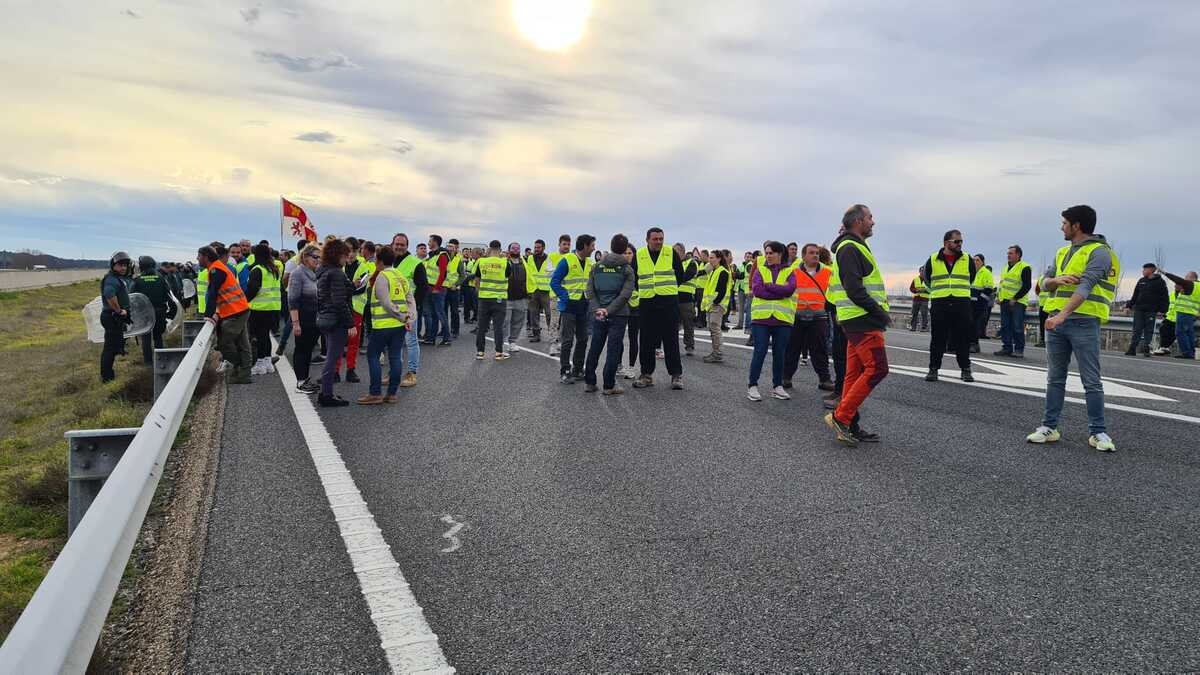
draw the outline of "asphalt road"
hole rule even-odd
[[[1068,402],[1058,446],[1036,447],[1022,441],[1041,419],[1042,351],[1031,347],[1022,363],[988,356],[976,362],[977,384],[923,382],[928,336],[892,330],[888,355],[894,369],[864,409],[864,425],[885,435],[883,443],[850,449],[837,445],[825,425],[812,371],[798,373],[794,400],[751,402],[744,397],[750,351],[729,347],[724,365],[685,360],[685,391],[670,391],[661,368],[658,387],[609,398],[557,383],[557,363],[529,352],[500,363],[476,359],[470,334],[451,347],[424,349],[419,387],[402,391],[399,405],[322,410],[321,414],[451,664],[461,671],[783,670],[1194,670],[1200,667],[1200,490],[1200,363],[1104,356],[1104,376],[1130,382],[1110,382],[1108,422],[1119,451],[1108,456],[1087,448],[1084,406]],[[314,469],[276,376],[230,391],[216,500],[189,659],[193,670],[383,670],[382,654]],[[366,386],[342,384],[343,397],[357,397]],[[456,548],[447,534],[452,523],[462,523]],[[944,375],[958,374],[950,356]]]

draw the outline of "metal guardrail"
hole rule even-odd
[[[0,674],[85,673],[129,558],[160,479],[168,455],[196,387],[215,335],[212,325],[204,325],[121,458],[81,520],[0,649]]]
[[[1132,332],[1132,317],[1112,315],[1105,327],[1106,329],[1127,332]],[[900,313],[911,314],[911,310],[912,306],[911,301],[907,302],[900,301],[896,302],[889,301],[889,305],[893,313]],[[1036,326],[1038,322],[1038,314],[1035,312],[1031,314],[1027,312],[1025,318],[1027,326],[1031,323]],[[991,310],[991,317],[999,321],[1000,313],[999,303],[996,303]]]

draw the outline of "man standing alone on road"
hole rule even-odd
[[[835,431],[838,441],[853,447],[860,442],[879,442],[879,435],[860,428],[859,408],[889,372],[883,334],[890,323],[885,282],[866,240],[873,235],[873,215],[866,205],[856,204],[844,214],[842,225],[844,232],[832,245],[835,257],[827,297],[835,308],[838,322],[846,337],[846,371],[841,398],[837,409],[825,416],[825,422]]]
[[[1010,356],[1021,359],[1025,345],[1025,324],[1027,296],[1032,287],[1032,268],[1022,260],[1023,251],[1019,245],[1012,245],[1007,250],[1007,264],[1002,274],[999,295],[1001,314],[1000,332],[1002,343],[1002,349],[993,353],[996,356]]]
[[[1046,321],[1047,389],[1045,412],[1042,424],[1026,438],[1028,442],[1040,444],[1059,441],[1058,421],[1064,404],[1069,363],[1074,354],[1085,394],[1089,432],[1089,446],[1105,452],[1115,452],[1115,444],[1106,432],[1103,390],[1100,361],[1100,325],[1107,322],[1120,276],[1120,262],[1103,235],[1094,235],[1097,219],[1096,213],[1090,206],[1076,205],[1063,211],[1061,229],[1069,244],[1058,251],[1054,265],[1046,270],[1044,305],[1050,316]]]
[[[1133,356],[1137,354],[1140,344],[1142,356],[1149,356],[1153,338],[1156,317],[1167,312],[1170,304],[1170,300],[1166,282],[1158,273],[1157,266],[1153,263],[1145,263],[1142,270],[1142,277],[1138,279],[1132,297],[1126,304],[1126,309],[1133,309],[1133,324],[1130,345],[1124,355]]]
[[[960,230],[951,230],[945,233],[943,248],[931,256],[924,267],[923,280],[930,289],[932,328],[931,332],[929,369],[925,381],[937,381],[943,358],[948,344],[953,346],[961,372],[961,379],[966,382],[974,382],[971,371],[970,348],[975,328],[973,320],[971,294],[972,284],[976,274],[975,261],[962,250],[963,239]]]

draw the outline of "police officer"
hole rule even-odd
[[[110,270],[103,278],[101,284],[101,295],[103,306],[100,319],[104,330],[104,343],[100,363],[100,374],[102,382],[108,382],[115,379],[114,364],[116,356],[124,350],[124,329],[129,320],[129,309],[130,305],[128,289],[123,281],[128,272],[131,261],[129,254],[123,251],[117,251],[110,258]]]
[[[153,362],[153,349],[163,349],[163,336],[169,314],[173,313],[174,307],[169,298],[169,287],[165,279],[158,273],[156,261],[152,257],[144,255],[139,257],[138,266],[140,273],[136,279],[133,290],[146,296],[154,308],[155,316],[154,324],[150,332],[140,338],[144,364],[150,366]]]

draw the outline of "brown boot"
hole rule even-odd
[[[636,388],[645,388],[654,386],[653,378],[651,375],[641,374],[638,379],[634,381],[633,386]]]
[[[383,399],[384,403],[393,404],[397,402],[397,394],[388,394]]]
[[[375,405],[383,403],[384,399],[381,395],[375,395],[367,394],[357,398],[357,403],[361,405]]]
[[[415,373],[410,371],[404,375],[399,386],[403,388],[407,388],[412,387],[417,385],[417,379]]]

